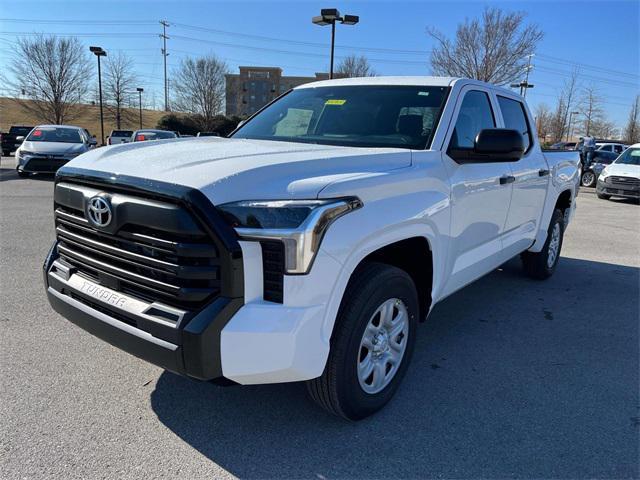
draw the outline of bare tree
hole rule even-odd
[[[610,121],[603,117],[593,122],[591,128],[591,135],[597,138],[604,139],[611,139],[619,137],[619,130],[614,122]]]
[[[635,100],[631,108],[627,122],[624,130],[623,139],[629,144],[640,143],[640,95],[636,95]]]
[[[552,129],[553,114],[547,105],[542,103],[537,106],[535,113],[536,128],[538,137],[542,143],[546,143],[550,138]]]
[[[535,25],[524,25],[525,14],[520,12],[507,13],[498,8],[485,8],[481,19],[467,20],[457,28],[455,40],[450,40],[442,33],[434,28],[428,28],[427,32],[436,42],[431,54],[431,66],[434,74],[461,77],[466,77],[501,85],[506,84],[518,78],[524,71],[527,65],[527,56],[535,52],[537,44],[543,37],[543,32]]]
[[[362,56],[350,55],[342,60],[336,71],[337,76],[345,77],[349,78],[354,77],[369,77],[378,76],[371,66],[366,56]]]
[[[570,134],[568,125],[571,112],[577,107],[577,100],[576,98],[579,87],[578,78],[579,74],[577,69],[572,72],[570,78],[564,82],[564,86],[560,92],[558,98],[551,122],[551,133],[552,141],[557,142],[562,140],[564,136]]]
[[[593,133],[592,131],[594,124],[603,122],[604,111],[602,107],[602,97],[598,89],[594,85],[590,85],[582,89],[582,98],[578,104],[578,110],[582,115],[582,124],[584,132],[587,136]]]
[[[135,90],[137,80],[133,70],[133,62],[125,53],[119,52],[107,58],[104,86],[104,91],[107,103],[107,111],[114,116],[116,128],[121,129],[122,123],[129,124],[135,121],[138,117],[135,113],[125,109],[125,105]]]
[[[173,109],[194,114],[202,130],[209,130],[213,125],[215,116],[223,111],[225,96],[225,74],[228,70],[227,64],[212,55],[195,59],[189,57],[183,60],[173,82],[175,94]]]
[[[77,114],[76,106],[85,99],[87,93],[92,71],[91,64],[83,46],[76,38],[63,38],[39,35],[34,38],[22,38],[17,40],[17,50],[10,67],[14,79],[9,82],[10,86],[21,92],[26,99],[14,99],[24,110],[44,122],[55,124],[61,124],[74,118]]]

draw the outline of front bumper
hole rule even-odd
[[[86,288],[79,288],[80,283],[92,285],[90,281],[82,278],[58,260],[57,242],[52,248],[44,264],[44,281],[48,299],[54,310],[73,323],[97,337],[133,355],[170,371],[201,380],[223,380],[219,339],[221,329],[242,304],[242,300],[219,297],[190,319],[181,318],[176,322],[164,321],[157,305],[151,304],[145,306],[144,302],[104,288],[99,291],[105,295],[89,295]],[[118,315],[114,305],[122,306],[123,315]]]
[[[623,185],[619,183],[606,183],[602,180],[600,178],[597,182],[596,189],[597,193],[601,194],[634,199],[640,199],[640,186],[634,185]]]

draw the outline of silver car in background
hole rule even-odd
[[[85,129],[76,126],[54,125],[42,125],[34,128],[29,134],[16,152],[17,168],[18,175],[22,177],[27,176],[32,173],[54,173],[62,166],[75,157],[87,151],[96,145],[96,140],[88,135]]]

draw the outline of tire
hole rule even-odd
[[[611,195],[601,193],[597,193],[597,196],[599,199],[608,200],[611,198]]]
[[[411,358],[415,342],[418,314],[418,299],[414,283],[405,271],[392,266],[374,262],[365,264],[355,272],[344,294],[332,336],[330,353],[323,373],[320,377],[307,381],[307,389],[312,399],[320,406],[331,413],[349,420],[359,420],[375,413],[390,401],[400,384]],[[403,330],[393,338],[381,333],[386,324],[395,334],[401,326]],[[386,318],[393,320],[385,324],[381,319],[386,316],[379,311],[387,312]],[[400,356],[395,358],[395,367],[390,364],[393,355]],[[371,373],[365,378],[367,366],[371,366]],[[365,332],[367,339],[375,333],[374,341],[365,340]],[[364,374],[359,375],[360,366]],[[403,317],[405,322],[399,323]]]
[[[3,150],[2,153],[3,156],[10,156],[10,154],[11,152],[7,150]]]
[[[581,178],[581,185],[584,187],[595,187],[597,180],[596,176],[594,172],[590,170],[586,170],[582,175]]]
[[[548,230],[547,238],[545,244],[540,252],[525,252],[521,255],[524,271],[529,277],[540,280],[544,280],[553,275],[559,260],[563,240],[564,230],[564,213],[557,208],[553,213]]]

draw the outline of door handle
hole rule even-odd
[[[540,169],[538,173],[539,175],[539,177],[543,177],[549,175],[550,171],[547,169]]]
[[[506,175],[499,178],[499,182],[502,186],[503,185],[515,182],[515,180],[516,180],[514,176]]]

